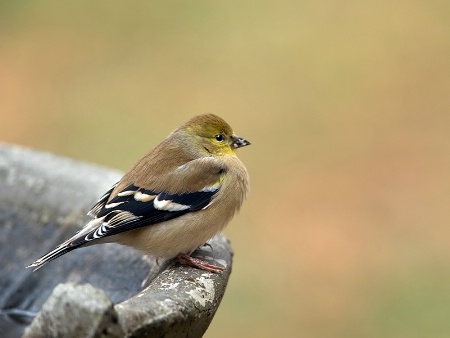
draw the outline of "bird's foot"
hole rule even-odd
[[[194,258],[186,254],[182,254],[180,253],[176,258],[180,265],[190,265],[209,272],[217,273],[224,270],[224,268],[209,263],[198,258]]]

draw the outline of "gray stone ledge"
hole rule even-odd
[[[201,337],[209,325],[222,299],[231,270],[232,252],[228,242],[222,234],[211,240],[213,251],[208,246],[198,250],[193,255],[226,266],[225,272],[214,274],[189,267],[174,265],[169,262],[160,267],[131,249],[113,244],[98,245],[76,250],[53,261],[34,273],[24,267],[53,248],[85,224],[89,219],[85,214],[101,195],[122,176],[120,172],[42,152],[0,143],[0,330],[3,338],[20,337],[24,329],[33,320],[33,314],[41,311],[26,332],[24,337],[48,337],[49,332],[41,329],[51,324],[53,337],[71,337],[67,331],[58,331],[58,327],[75,328],[81,325],[86,331],[86,337]],[[82,314],[93,315],[85,308],[90,298],[99,308],[90,307],[96,314],[96,320],[86,321]],[[152,271],[149,285],[142,290],[141,281]],[[79,337],[80,329],[76,329],[72,337]]]

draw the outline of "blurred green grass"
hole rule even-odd
[[[450,3],[444,1],[342,2],[328,0],[323,2],[231,1],[176,1],[161,3],[135,2],[0,2],[0,140],[11,142],[125,170],[180,123],[198,113],[213,112],[227,119],[237,132],[253,143],[239,153],[252,177],[252,195],[226,231],[235,251],[233,272],[226,295],[205,337],[447,337],[450,333],[447,315],[450,304],[449,194],[450,182]]]

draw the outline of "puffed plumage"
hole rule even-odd
[[[246,168],[236,156],[235,149],[248,145],[248,141],[235,135],[229,125],[221,118],[212,114],[205,114],[193,118],[175,130],[161,143],[149,152],[140,160],[107,192],[87,214],[95,218],[72,237],[30,265],[38,269],[48,262],[79,247],[102,243],[115,242],[135,248],[145,254],[165,259],[177,257],[180,263],[192,265],[208,271],[215,272],[224,269],[189,256],[193,251],[223,229],[240,207],[249,190],[249,178]]]

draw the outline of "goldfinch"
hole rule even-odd
[[[189,255],[223,229],[239,209],[249,190],[249,178],[246,168],[236,155],[235,149],[251,144],[246,140],[234,134],[231,127],[221,118],[212,114],[204,114],[193,118],[175,130],[162,142],[144,156],[115,184],[105,193],[88,213],[93,219],[72,237],[30,265],[38,269],[48,262],[77,248],[95,244],[114,242],[131,247],[156,258],[171,259],[176,257],[179,263],[193,266],[211,272],[220,272],[224,269]]]

